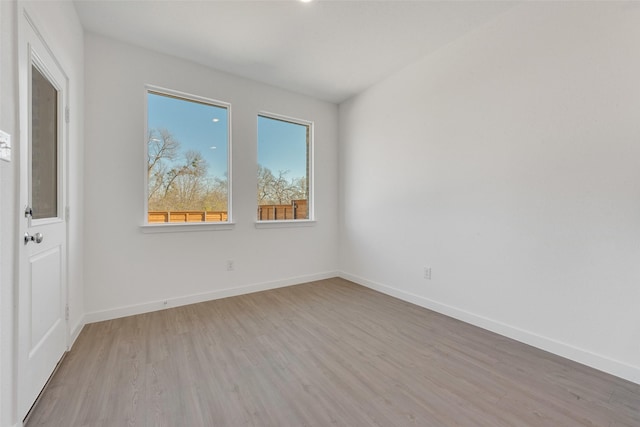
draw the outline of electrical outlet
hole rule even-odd
[[[423,275],[424,279],[429,280],[431,280],[432,276],[432,268],[430,267],[424,267]]]
[[[227,260],[226,263],[226,270],[229,271],[233,271],[234,269],[234,261],[232,260]]]

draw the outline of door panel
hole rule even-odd
[[[46,337],[57,324],[64,314],[60,312],[61,284],[60,276],[61,266],[61,260],[60,245],[51,249],[33,256],[30,260],[31,290],[31,317],[32,321],[31,332],[31,342],[30,355],[38,348]],[[50,275],[54,272],[53,276]]]
[[[64,71],[32,22],[25,13],[20,39],[20,154],[20,196],[22,237],[19,254],[20,267],[18,301],[18,377],[18,408],[21,419],[26,415],[67,349],[68,329],[66,316],[67,286],[66,282],[67,224],[62,212],[66,202],[66,167],[65,156],[67,128],[64,115],[69,81]]]

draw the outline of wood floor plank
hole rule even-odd
[[[27,426],[233,426],[521,426],[640,426],[640,386],[433,312],[337,278],[86,325],[70,353],[65,358],[29,418]]]

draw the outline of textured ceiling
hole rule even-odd
[[[338,103],[358,93],[396,71],[482,25],[513,6],[512,2],[464,1],[373,1],[317,0],[310,3],[292,1],[148,1],[75,0],[75,6],[84,28],[88,31],[189,60],[220,70],[332,102]]]

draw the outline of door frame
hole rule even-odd
[[[25,231],[24,194],[30,181],[29,149],[30,129],[30,82],[32,58],[32,46],[36,46],[53,60],[54,65],[62,73],[63,81],[59,82],[62,108],[58,114],[63,116],[59,122],[63,128],[59,133],[58,175],[61,182],[58,186],[61,193],[59,197],[59,211],[65,225],[63,259],[61,269],[61,295],[66,312],[63,315],[65,338],[65,352],[70,348],[70,330],[68,314],[68,296],[69,236],[68,213],[69,171],[69,123],[68,116],[69,94],[69,77],[54,51],[39,28],[45,28],[39,24],[28,14],[26,2],[18,1],[18,62],[19,146],[17,158],[18,175],[17,188],[16,243],[17,264],[16,269],[16,306],[15,325],[16,337],[15,359],[17,367],[16,398],[17,415],[20,425],[34,403],[26,393],[26,381],[28,377],[27,362],[23,356],[28,336],[23,332],[30,326],[23,323],[22,291],[26,280],[22,267],[28,252],[24,248],[23,235]]]

